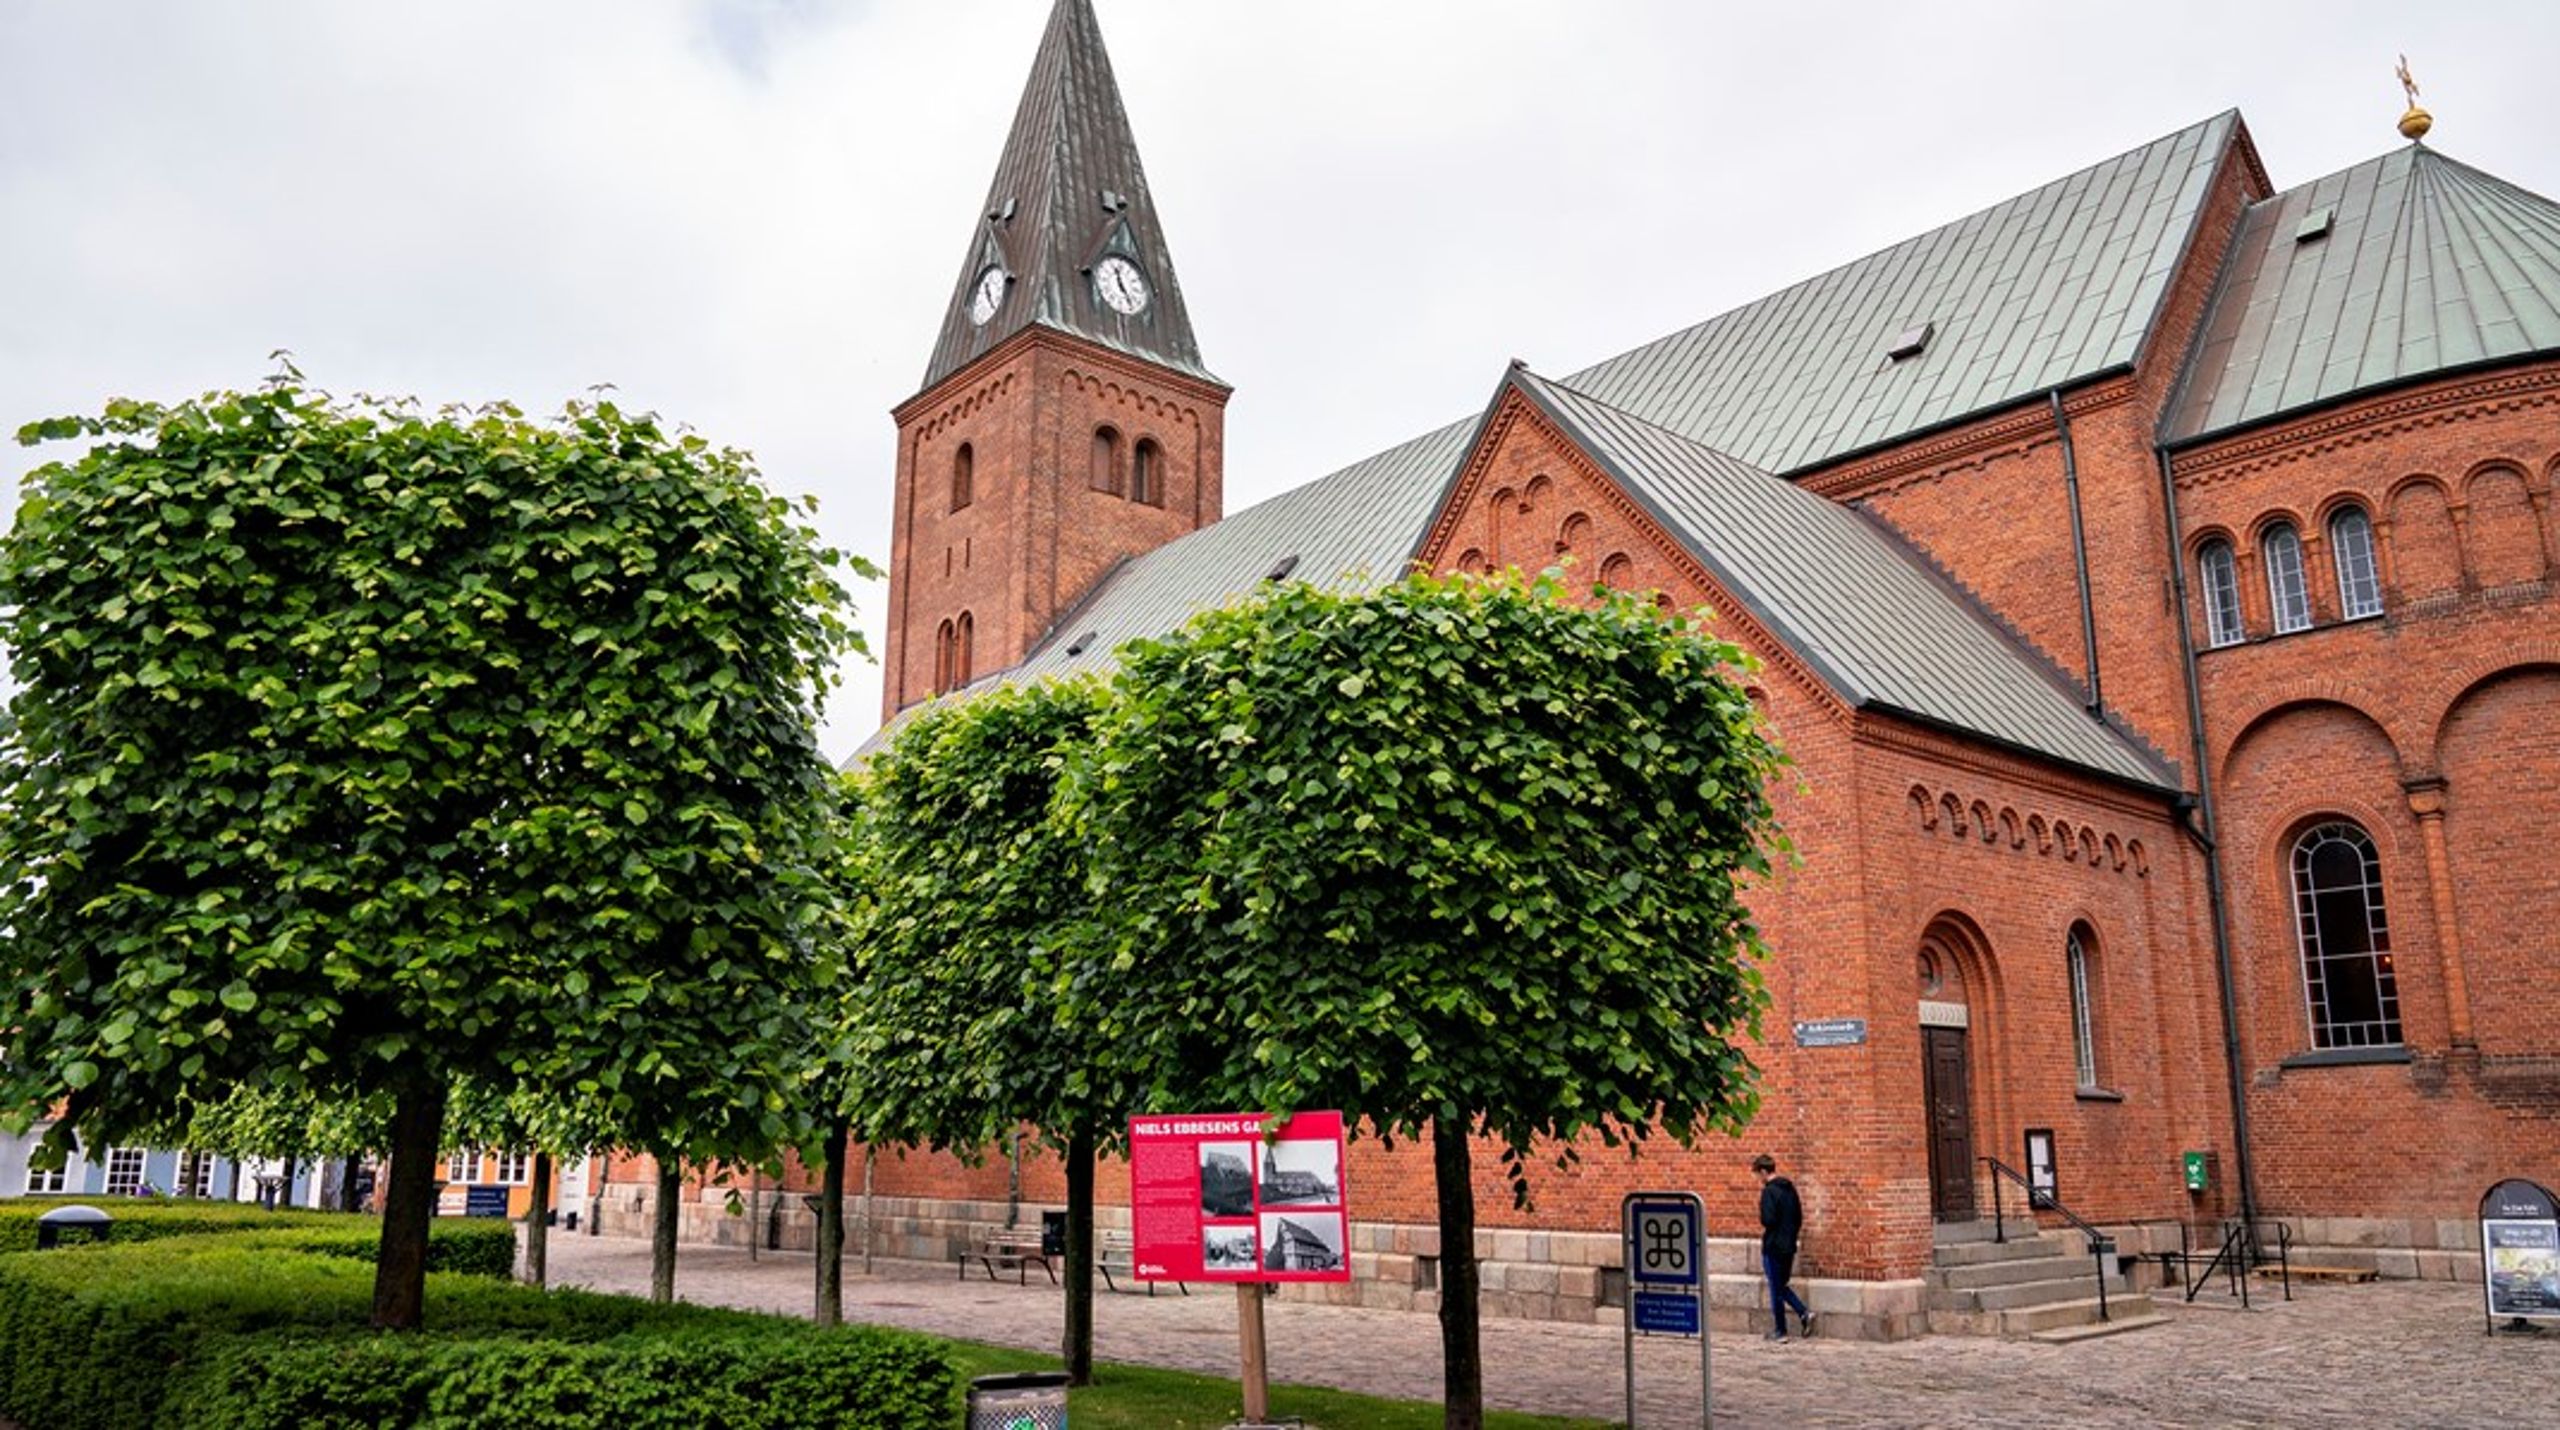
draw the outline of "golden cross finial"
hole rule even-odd
[[[2418,104],[2419,86],[2411,74],[2405,54],[2399,57],[2396,75],[2404,89],[2408,106],[2398,123],[2399,133],[2414,142],[2420,140],[2431,129],[2432,119],[2428,111]]]

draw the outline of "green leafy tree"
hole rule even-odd
[[[1413,577],[1364,595],[1293,585],[1124,652],[1119,700],[1101,725],[1100,751],[1073,789],[1097,903],[1118,916],[1120,976],[1072,985],[1067,1015],[1118,1056],[1169,1075],[1189,1105],[1261,1109],[1338,1108],[1387,1138],[1431,1137],[1439,1202],[1446,1424],[1474,1428],[1482,1418],[1471,1145],[1479,1135],[1497,1144],[1524,1201],[1534,1149],[1594,1134],[1610,1145],[1662,1131],[1685,1144],[1709,1130],[1738,1130],[1755,1107],[1754,1075],[1742,1045],[1766,1003],[1743,886],[1766,870],[1774,839],[1764,786],[1781,762],[1735,677],[1748,657],[1624,593],[1572,599],[1553,580]]]
[[[392,1158],[374,1313],[381,1325],[413,1328],[421,1320],[425,1237],[448,1091],[458,1079],[600,1099],[615,1126],[689,1138],[691,1118],[761,1081],[826,890],[822,793],[833,774],[814,744],[815,705],[839,654],[858,647],[832,553],[793,506],[766,493],[744,456],[601,401],[537,422],[504,405],[423,413],[407,403],[329,400],[289,373],[263,389],[35,423],[21,440],[88,438],[86,453],[33,472],[0,555],[0,618],[19,685],[0,744],[0,1026],[13,1030],[0,1105],[22,1119],[67,1096],[62,1130],[103,1138],[163,1115],[189,1090],[238,1081],[323,1098],[387,1094]]]
[[[874,1143],[929,1145],[973,1153],[1029,1123],[1062,1151],[1069,1183],[1064,1357],[1077,1384],[1091,1379],[1095,1157],[1122,1140],[1143,1081],[1118,1075],[1087,1023],[1060,1015],[1063,1001],[1078,977],[1091,972],[1094,916],[1087,880],[1087,851],[1074,831],[1052,816],[1052,797],[1068,764],[1088,747],[1105,695],[1094,682],[1008,686],[920,712],[871,762],[861,782],[851,859],[865,888],[848,999],[854,1119]]]

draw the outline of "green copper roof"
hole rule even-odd
[[[2150,329],[2241,121],[2232,110],[1577,373],[1569,385],[1644,420],[1770,471],[1792,474],[2131,365]],[[1890,358],[1898,339],[1926,334],[1915,352]]]
[[[1215,382],[1204,365],[1090,0],[1057,0],[977,223],[922,386],[930,387],[1025,328],[1044,325]],[[1148,302],[1132,315],[1104,303],[1090,270],[1108,253],[1134,262],[1148,288]],[[991,270],[999,273],[1000,300],[981,323],[971,300]]]
[[[2205,437],[2354,394],[2482,363],[2560,351],[2560,205],[2415,144],[2253,204],[2245,217],[2161,434],[2171,445]]]

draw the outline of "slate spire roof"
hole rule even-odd
[[[1215,382],[1204,367],[1091,0],[1057,0],[972,236],[922,386],[928,389],[1021,330],[1038,324]],[[1127,316],[1102,301],[1090,271],[1108,253],[1134,261],[1149,290],[1146,306]],[[982,323],[973,312],[973,301],[993,270],[1002,296]]]
[[[2247,211],[2163,429],[2162,439],[2173,446],[2355,394],[2489,362],[2560,351],[2560,205],[2418,144],[2414,144],[2257,202]]]

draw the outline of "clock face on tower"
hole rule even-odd
[[[1146,279],[1136,263],[1121,254],[1104,256],[1094,267],[1093,275],[1098,295],[1107,306],[1124,315],[1135,315],[1147,307],[1151,294]]]
[[[990,265],[980,275],[972,292],[969,310],[972,323],[982,326],[990,320],[1002,304],[1010,277],[1000,266]]]

